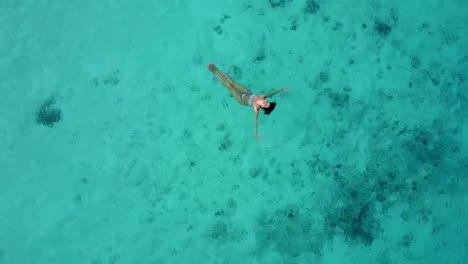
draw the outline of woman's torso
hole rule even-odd
[[[259,95],[253,93],[250,93],[245,96],[243,104],[247,106],[254,106],[256,101],[257,101],[263,98],[261,97],[263,96]]]

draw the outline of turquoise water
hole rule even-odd
[[[468,103],[467,99],[468,67],[468,5],[466,1],[339,1],[335,0],[187,1],[23,1],[3,0],[0,4],[0,116],[0,263],[87,263],[92,264],[149,263],[468,263],[468,232],[466,228],[468,213]],[[257,95],[286,87],[290,90],[270,98],[278,105],[270,115],[259,113],[259,140],[255,139],[253,108],[241,106],[206,68],[211,62]]]

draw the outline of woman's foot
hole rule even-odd
[[[214,72],[216,70],[216,66],[213,64],[208,64],[208,69],[212,72]]]

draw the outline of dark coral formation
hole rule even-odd
[[[44,101],[40,106],[36,112],[36,122],[39,124],[49,127],[53,127],[55,123],[59,122],[62,118],[62,111],[57,107],[56,106],[56,102],[54,97],[50,97]]]
[[[374,29],[378,34],[380,36],[383,38],[389,37],[388,36],[392,31],[392,27],[386,23],[382,21],[378,20],[377,19],[374,23]]]
[[[306,5],[306,7],[304,9],[304,13],[309,14],[315,14],[319,11],[320,7],[320,5],[316,2],[318,1],[308,0],[307,0]]]
[[[291,1],[292,3],[292,0],[269,0],[270,6],[273,8],[278,8],[287,6]]]
[[[241,79],[242,77],[242,69],[239,67],[235,65],[231,65],[229,68],[228,72],[231,77],[236,80]]]

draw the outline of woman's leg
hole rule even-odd
[[[231,93],[237,101],[241,104],[243,104],[241,96],[239,92],[235,87],[239,85],[233,81],[227,74],[220,70],[214,65],[209,63],[208,68],[223,85],[228,88]]]
[[[213,72],[220,82],[224,85],[229,88],[228,86],[232,86],[238,91],[241,93],[246,93],[250,92],[248,89],[241,85],[233,81],[230,77],[230,76],[225,73],[219,69],[214,65],[213,64],[209,64],[208,66],[209,70]]]
[[[249,93],[250,91],[248,89],[241,85],[235,82],[234,83],[234,88],[241,93]]]
[[[234,87],[234,82],[227,74],[220,70],[214,65],[209,63],[208,68],[222,84],[228,88]]]

